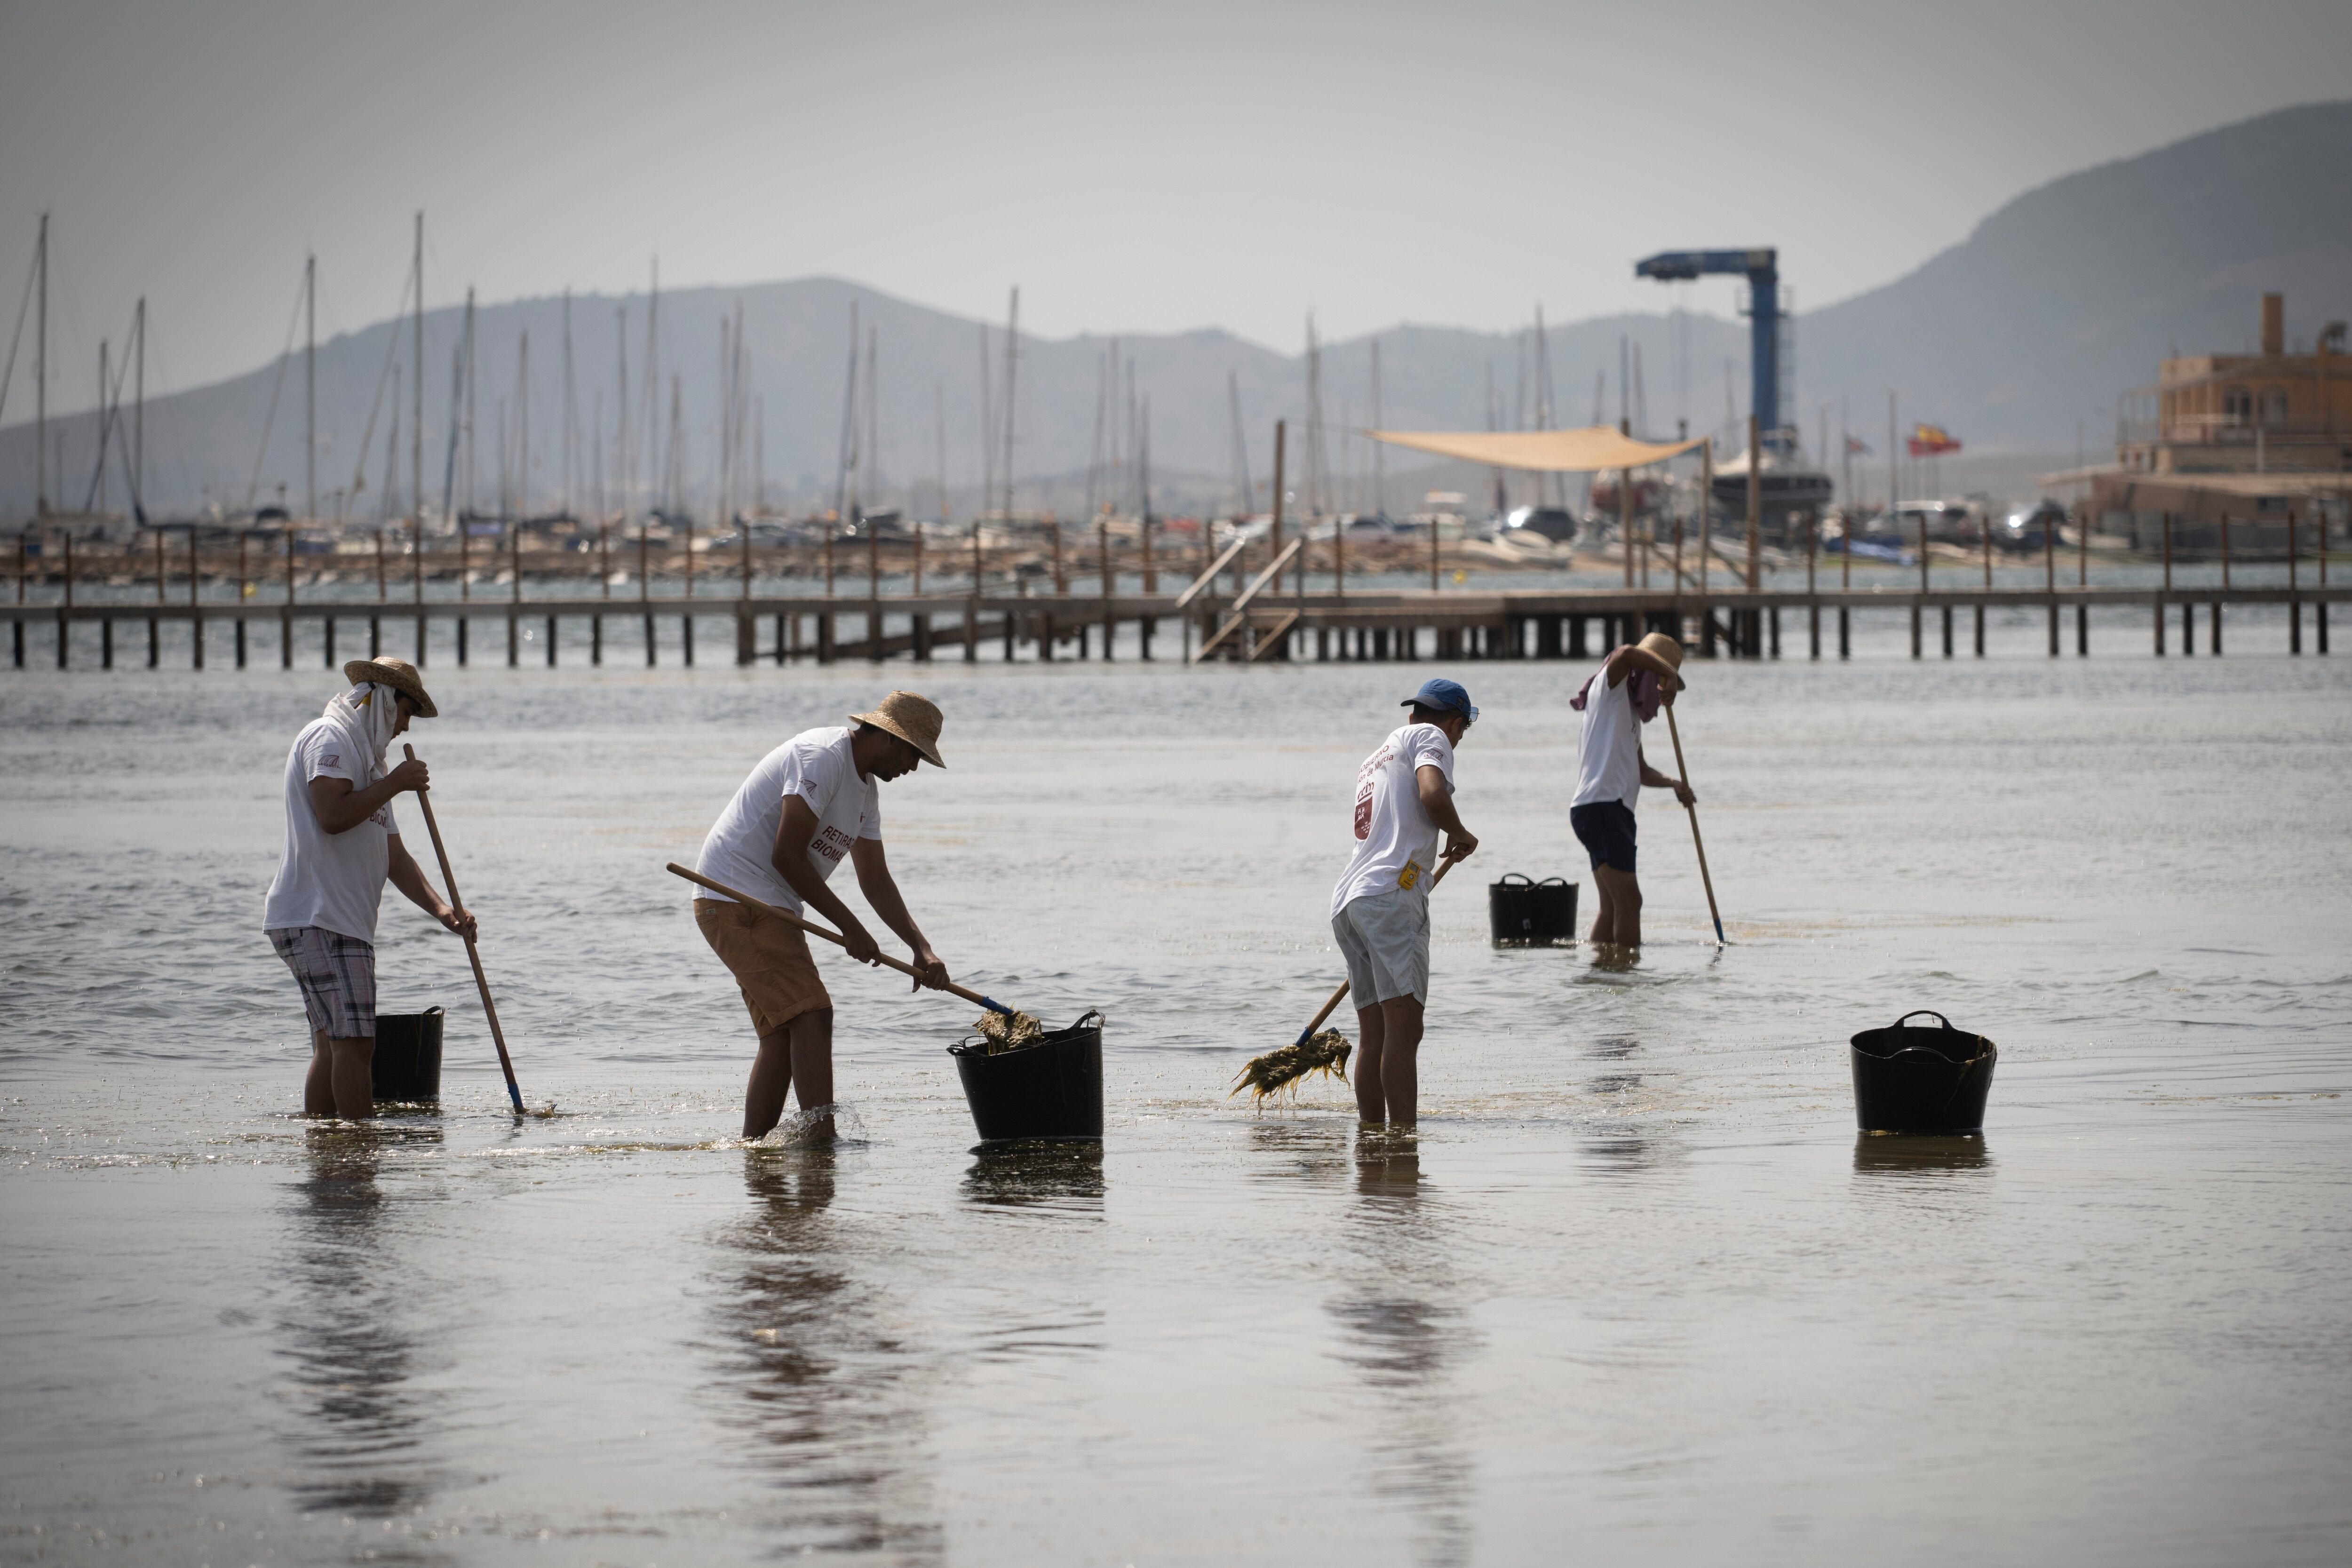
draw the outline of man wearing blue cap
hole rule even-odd
[[[1440,863],[1467,858],[1478,841],[1462,824],[1452,801],[1454,751],[1478,714],[1463,686],[1434,678],[1402,705],[1411,709],[1406,724],[1391,732],[1360,768],[1353,806],[1354,852],[1334,889],[1331,927],[1347,965],[1360,1031],[1353,1081],[1362,1123],[1410,1126],[1417,1121],[1417,1050],[1423,1035],[1429,968],[1428,887]],[[1447,836],[1442,856],[1437,846],[1440,829]]]

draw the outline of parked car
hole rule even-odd
[[[2057,543],[2067,515],[2063,504],[2046,498],[2031,506],[2011,511],[1994,533],[1995,542],[2007,552],[2038,552]]]
[[[1538,536],[1555,544],[1571,542],[1578,531],[1577,520],[1572,512],[1563,508],[1529,506],[1514,509],[1506,519],[1504,528],[1505,537],[1522,532]]]

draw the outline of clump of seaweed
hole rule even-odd
[[[1006,1016],[991,1009],[973,1026],[987,1041],[986,1054],[994,1055],[1035,1045],[1043,1038],[1045,1031],[1041,1023],[1035,1016],[1017,1011]]]
[[[1228,1097],[1248,1088],[1255,1104],[1287,1091],[1294,1093],[1298,1084],[1317,1072],[1343,1082],[1347,1081],[1346,1064],[1353,1047],[1338,1029],[1327,1029],[1300,1041],[1252,1059],[1243,1069]]]

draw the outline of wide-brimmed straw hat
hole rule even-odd
[[[426,692],[417,669],[407,661],[395,657],[385,657],[381,658],[352,660],[343,666],[343,675],[353,685],[370,682],[384,684],[409,697],[415,703],[417,717],[437,718],[437,708]]]
[[[1643,636],[1635,646],[1663,659],[1677,671],[1676,678],[1679,681],[1679,669],[1684,660],[1685,649],[1679,640],[1664,633],[1653,632]]]
[[[849,715],[854,721],[882,729],[914,746],[922,758],[937,767],[945,767],[936,744],[943,723],[940,710],[927,699],[911,691],[893,690],[872,711]]]

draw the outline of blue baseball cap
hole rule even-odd
[[[1437,678],[1426,681],[1413,696],[1404,700],[1400,706],[1418,706],[1430,710],[1455,712],[1475,724],[1479,711],[1471,702],[1468,694],[1463,686],[1452,680]]]

